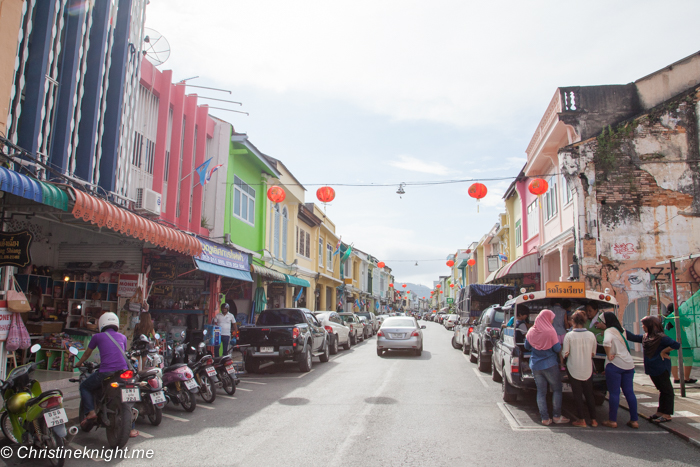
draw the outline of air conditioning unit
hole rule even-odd
[[[144,188],[138,188],[137,191],[136,211],[143,212],[159,216],[161,213],[162,195],[150,189]]]

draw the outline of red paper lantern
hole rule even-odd
[[[531,193],[538,196],[542,195],[548,191],[548,184],[546,180],[539,178],[534,178],[529,184],[528,188]]]
[[[454,284],[450,284],[450,288],[454,288]]]
[[[436,287],[436,288],[440,289],[438,288],[441,288],[441,284],[437,284]]]
[[[395,286],[393,285],[395,284],[391,283],[390,282],[389,287],[393,288]]]
[[[423,296],[422,299],[425,299],[427,297]]]
[[[467,263],[470,266],[474,266],[476,263],[476,261],[472,258],[468,260]]]
[[[275,203],[279,203],[283,201],[286,197],[285,190],[278,186],[274,185],[269,188],[267,192],[267,196],[269,200]]]
[[[440,291],[440,294],[443,294],[443,291]]]
[[[317,190],[317,197],[320,201],[324,203],[328,203],[332,201],[335,197],[335,193],[334,189],[328,186],[324,186]]]
[[[468,194],[473,198],[479,200],[485,197],[487,193],[487,189],[485,185],[481,183],[475,183],[470,186],[468,190]]]
[[[385,267],[385,263],[384,262],[380,262],[376,265],[380,268],[384,268]]]
[[[410,290],[409,290],[405,292],[408,294],[410,294]]]
[[[471,253],[471,249],[467,249],[466,252],[466,254],[470,254]]]
[[[455,261],[449,260],[448,260],[446,264],[449,267],[453,267],[455,263],[453,262]]]

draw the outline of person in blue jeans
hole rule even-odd
[[[552,421],[557,424],[569,424],[570,420],[562,415],[562,389],[561,372],[559,368],[561,347],[553,323],[555,316],[554,312],[548,309],[544,309],[538,315],[532,327],[528,330],[524,345],[531,353],[529,364],[534,376],[537,389],[537,402],[543,425],[551,425]],[[553,391],[553,417],[550,419],[547,403],[547,396],[548,386]]]
[[[617,415],[620,399],[620,391],[624,393],[630,412],[630,421],[626,424],[632,428],[639,428],[638,420],[637,403],[633,388],[634,372],[635,364],[623,336],[625,332],[616,316],[613,312],[605,312],[594,326],[604,330],[603,337],[603,346],[606,352],[605,373],[609,397],[609,420],[601,422],[605,426],[611,428],[617,428]]]

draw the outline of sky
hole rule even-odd
[[[317,202],[315,190],[326,183],[336,189],[336,198],[326,209],[343,240],[387,263],[398,281],[431,285],[439,276],[449,274],[446,257],[478,240],[497,222],[497,214],[504,211],[503,194],[526,161],[525,150],[557,87],[629,83],[700,50],[698,30],[682,19],[700,17],[700,1],[596,0],[572,1],[372,0],[330,1],[149,0],[145,25],[166,37],[172,51],[160,70],[172,69],[174,81],[199,76],[187,83],[226,89],[229,93],[188,88],[188,93],[240,102],[244,105],[199,100],[213,106],[248,112],[250,116],[213,109],[210,113],[231,123],[237,132],[246,134],[259,150],[284,162],[306,189],[306,202]],[[410,183],[480,179],[489,192],[479,204],[467,194],[470,182],[415,186]],[[401,197],[396,192],[401,182],[409,183]]]

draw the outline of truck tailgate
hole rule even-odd
[[[243,327],[239,329],[240,334],[239,339],[241,344],[247,344],[253,347],[272,346],[277,348],[280,346],[292,346],[294,341],[293,336],[294,326],[275,326],[259,327]]]

